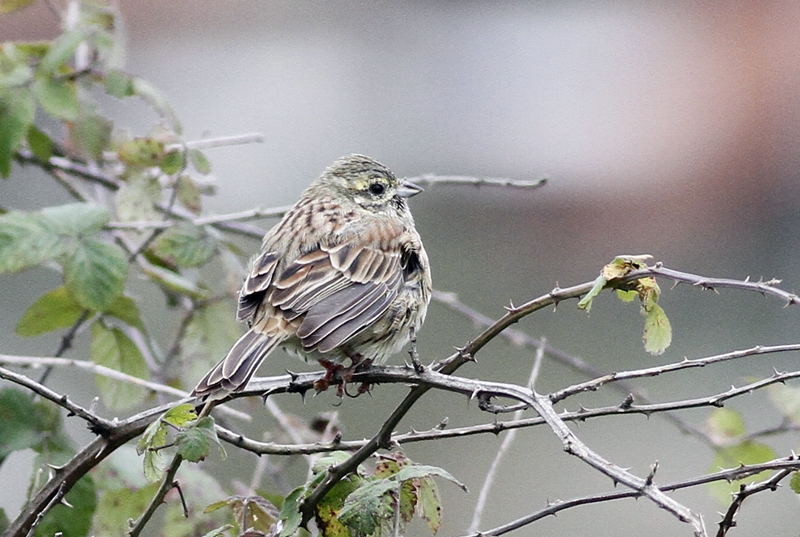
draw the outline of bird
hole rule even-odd
[[[364,155],[353,154],[338,159],[307,187],[297,202],[264,237],[259,253],[251,260],[249,271],[238,295],[237,320],[247,322],[249,329],[232,347],[225,357],[199,381],[191,395],[211,402],[244,389],[259,366],[272,351],[279,347],[308,361],[317,360],[327,373],[315,386],[318,392],[326,389],[336,373],[344,374],[345,383],[356,367],[383,363],[415,338],[425,319],[432,289],[429,260],[408,205],[408,199],[423,190],[411,181],[398,179],[386,166]]]

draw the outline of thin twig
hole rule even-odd
[[[440,184],[444,184],[480,186],[492,186],[531,189],[543,187],[547,182],[546,178],[533,181],[523,180],[517,180],[506,178],[479,177],[469,176],[450,176],[431,174],[424,174],[420,176],[409,178],[412,182],[431,185]]]
[[[477,531],[480,526],[483,511],[498,470],[500,462],[507,452],[516,437],[517,429],[511,429],[504,438],[491,464],[479,493],[471,522],[468,531],[473,532]],[[528,386],[534,386],[539,372],[544,354],[545,340],[543,339],[542,344],[536,354],[528,382]],[[521,420],[524,409],[519,409],[514,414],[512,419],[515,421]]]
[[[742,484],[739,491],[734,494],[734,498],[719,524],[719,528],[716,537],[725,537],[730,529],[736,525],[735,517],[745,500],[752,495],[767,490],[775,491],[782,480],[796,471],[788,469],[783,469],[764,481],[758,483],[746,484]]]
[[[156,393],[160,393],[183,399],[189,397],[189,393],[170,386],[145,380],[95,363],[91,361],[60,358],[17,356],[0,354],[0,365],[35,368],[48,367],[70,367],[88,371],[94,374],[122,382],[136,385]],[[253,417],[230,407],[223,407],[218,410],[230,417],[246,421],[251,421]],[[66,396],[56,395],[60,398]]]

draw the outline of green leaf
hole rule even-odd
[[[16,272],[57,258],[67,252],[72,245],[69,241],[65,241],[50,229],[50,223],[40,215],[17,212],[13,212],[0,216],[0,272]]]
[[[75,324],[84,312],[84,308],[77,303],[64,286],[60,287],[40,297],[23,315],[16,327],[16,333],[24,338],[38,335],[62,328],[66,328]]]
[[[721,449],[715,455],[710,471],[714,472],[724,469],[735,468],[741,465],[750,465],[772,461],[777,458],[773,449],[766,445],[751,440],[747,440],[739,444]],[[732,493],[738,492],[740,483],[751,483],[765,479],[772,471],[766,471],[749,477],[731,482],[723,481],[717,481],[709,484],[713,497],[723,505],[729,505]]]
[[[35,537],[51,537],[57,534],[73,537],[84,537],[90,534],[93,516],[97,505],[95,485],[92,476],[87,474],[74,484],[64,498],[71,507],[61,504],[55,505],[44,517],[35,530]]]
[[[187,424],[197,419],[197,414],[193,405],[186,403],[184,404],[176,405],[163,414],[162,419],[178,427],[182,427]]]
[[[800,388],[783,384],[773,384],[767,388],[769,397],[781,414],[796,424],[800,423]]]
[[[123,221],[157,221],[160,216],[155,206],[162,198],[161,187],[157,179],[137,174],[121,187],[115,198],[115,204],[118,217]]]
[[[168,101],[161,92],[148,82],[140,78],[133,78],[134,92],[152,106],[176,133],[180,134],[182,130],[181,125],[174,111]]]
[[[71,127],[69,131],[69,138],[71,145],[77,149],[81,156],[88,160],[98,161],[102,160],[103,152],[109,144],[112,130],[112,121],[94,113],[82,115]]]
[[[158,266],[151,263],[142,263],[141,266],[143,272],[155,282],[164,288],[177,293],[198,299],[203,299],[208,298],[208,292],[200,287],[195,283],[176,272]]]
[[[146,329],[135,301],[129,297],[121,295],[110,305],[104,313],[121,320],[130,326],[134,327],[142,333],[146,333]]]
[[[601,274],[595,281],[592,289],[578,302],[578,308],[585,310],[588,313],[591,309],[593,299],[600,294],[607,283],[606,278]]]
[[[300,504],[305,499],[306,487],[298,487],[291,492],[285,499],[280,511],[280,520],[283,521],[283,528],[279,537],[292,537],[299,528],[302,521],[302,515],[300,511]]]
[[[178,447],[178,453],[191,462],[197,462],[206,458],[211,444],[216,444],[224,461],[227,457],[225,451],[216,433],[214,421],[210,416],[204,416],[198,420],[196,424],[178,433],[175,442]]]
[[[160,166],[161,170],[167,175],[173,175],[179,172],[184,168],[185,164],[184,154],[182,150],[174,149],[166,153],[161,161]]]
[[[86,308],[98,311],[105,311],[123,292],[129,265],[124,252],[115,244],[93,237],[87,237],[79,241],[75,250],[64,265],[66,286],[77,302]]]
[[[797,494],[800,494],[800,473],[796,472],[792,475],[792,476],[790,480],[790,486],[793,491]]]
[[[209,161],[203,152],[198,149],[189,149],[189,157],[190,161],[197,172],[203,175],[209,174],[211,170],[211,166]]]
[[[0,532],[5,532],[10,525],[10,521],[7,516],[3,508],[0,508]]]
[[[638,297],[638,293],[632,290],[628,291],[617,289],[616,292],[619,299],[624,302],[631,302]]]
[[[208,454],[209,446],[208,438],[199,430],[195,428],[190,428],[186,430],[179,432],[176,437],[176,444],[178,448],[178,453],[185,459],[191,462],[198,462],[205,459]]]
[[[22,53],[19,47],[12,43],[4,43],[0,49],[0,89],[26,85],[33,75],[33,71],[28,64],[27,54]]]
[[[385,520],[388,513],[391,518],[392,508],[392,498],[376,495],[366,494],[367,498],[350,501],[350,497],[370,486],[358,488],[362,480],[358,475],[350,474],[334,485],[315,507],[315,522],[324,537],[350,537],[352,528],[354,535],[368,535],[373,534],[377,526]],[[355,506],[345,511],[347,504]]]
[[[105,75],[104,80],[106,91],[109,95],[120,99],[126,97],[135,95],[135,92],[132,78],[127,74],[119,70],[110,70]]]
[[[27,134],[27,141],[33,155],[41,162],[47,163],[53,154],[53,142],[49,136],[37,128],[35,125],[31,124]]]
[[[740,413],[730,408],[719,408],[712,411],[707,421],[707,427],[710,435],[714,440],[715,444],[723,445],[732,441],[746,434],[746,430],[744,422]]]
[[[160,418],[147,426],[137,445],[136,450],[139,455],[144,455],[143,462],[143,470],[145,477],[149,482],[154,483],[160,481],[162,475],[164,470],[164,463],[160,448],[165,444],[167,433],[167,427],[163,420]]]
[[[431,478],[421,478],[417,490],[419,510],[423,519],[426,521],[432,533],[436,534],[441,526],[442,516],[442,502],[438,487],[435,481]]]
[[[432,466],[414,464],[403,467],[395,477],[396,480],[403,481],[415,478],[425,478],[435,476],[445,478],[460,487],[464,492],[468,492],[467,487],[444,469]]]
[[[83,30],[73,30],[61,34],[57,39],[53,41],[48,51],[42,59],[38,67],[38,72],[43,75],[50,76],[56,71],[60,69],[65,63],[73,57],[78,47],[85,38],[85,34]]]
[[[182,175],[178,180],[176,186],[175,185],[178,201],[194,214],[199,215],[202,210],[202,200],[200,190],[195,182],[187,175]]]
[[[106,206],[90,203],[75,203],[44,208],[40,214],[45,218],[50,229],[59,234],[77,237],[84,234],[98,232],[110,221],[110,212]]]
[[[33,4],[36,0],[0,0],[0,14],[6,14],[15,11],[19,10]]]
[[[50,78],[37,78],[33,83],[31,88],[40,105],[47,113],[56,118],[67,121],[76,121],[80,114],[80,105],[75,85],[72,81]]]
[[[91,358],[95,363],[145,380],[149,375],[149,370],[142,354],[136,344],[131,340],[118,328],[108,329],[102,322],[98,321],[92,327]],[[105,405],[112,409],[122,409],[131,407],[141,402],[147,393],[143,387],[133,384],[97,375],[96,381]]]
[[[7,178],[10,174],[12,161],[14,154],[25,137],[34,120],[34,103],[30,92],[23,88],[12,88],[0,92],[0,176]]]
[[[157,256],[173,265],[181,267],[200,267],[212,259],[216,251],[217,245],[216,241],[206,232],[204,228],[187,223],[181,223],[168,229],[153,243],[152,250]]]
[[[123,537],[128,527],[128,520],[137,520],[146,509],[159,487],[159,483],[150,483],[140,488],[124,488],[104,489],[97,506],[93,527],[93,535],[110,537],[115,536]]]
[[[646,351],[651,354],[656,355],[662,354],[671,343],[672,339],[672,332],[671,325],[663,309],[657,304],[653,303],[649,308],[642,308],[645,315],[645,325],[643,339]]]
[[[122,162],[131,166],[146,167],[151,167],[158,166],[164,157],[165,147],[163,142],[154,138],[138,137],[135,139],[123,142],[118,148],[118,156]]]
[[[0,465],[7,456],[15,451],[33,447],[41,441],[40,426],[34,418],[37,414],[35,405],[29,395],[17,389],[5,388],[0,391],[0,441]]]

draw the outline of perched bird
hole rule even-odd
[[[263,238],[261,250],[252,261],[249,273],[239,293],[237,318],[248,322],[250,328],[233,346],[225,358],[206,374],[193,391],[193,395],[214,400],[243,389],[264,359],[278,346],[307,360],[316,360],[328,370],[319,389],[325,389],[336,371],[350,372],[357,366],[371,363],[380,364],[403,347],[423,324],[431,294],[431,278],[428,258],[407,204],[407,199],[423,190],[413,183],[397,179],[388,168],[366,156],[350,155],[337,160],[305,190],[298,202]]]

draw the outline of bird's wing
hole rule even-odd
[[[402,285],[401,249],[398,240],[387,240],[383,242],[365,240],[343,242],[332,246],[322,246],[299,257],[275,278],[265,298],[275,307],[283,311],[284,317],[290,320],[303,316],[296,334],[306,349],[315,349],[323,353],[327,352],[343,344],[377,319],[388,309]]]

